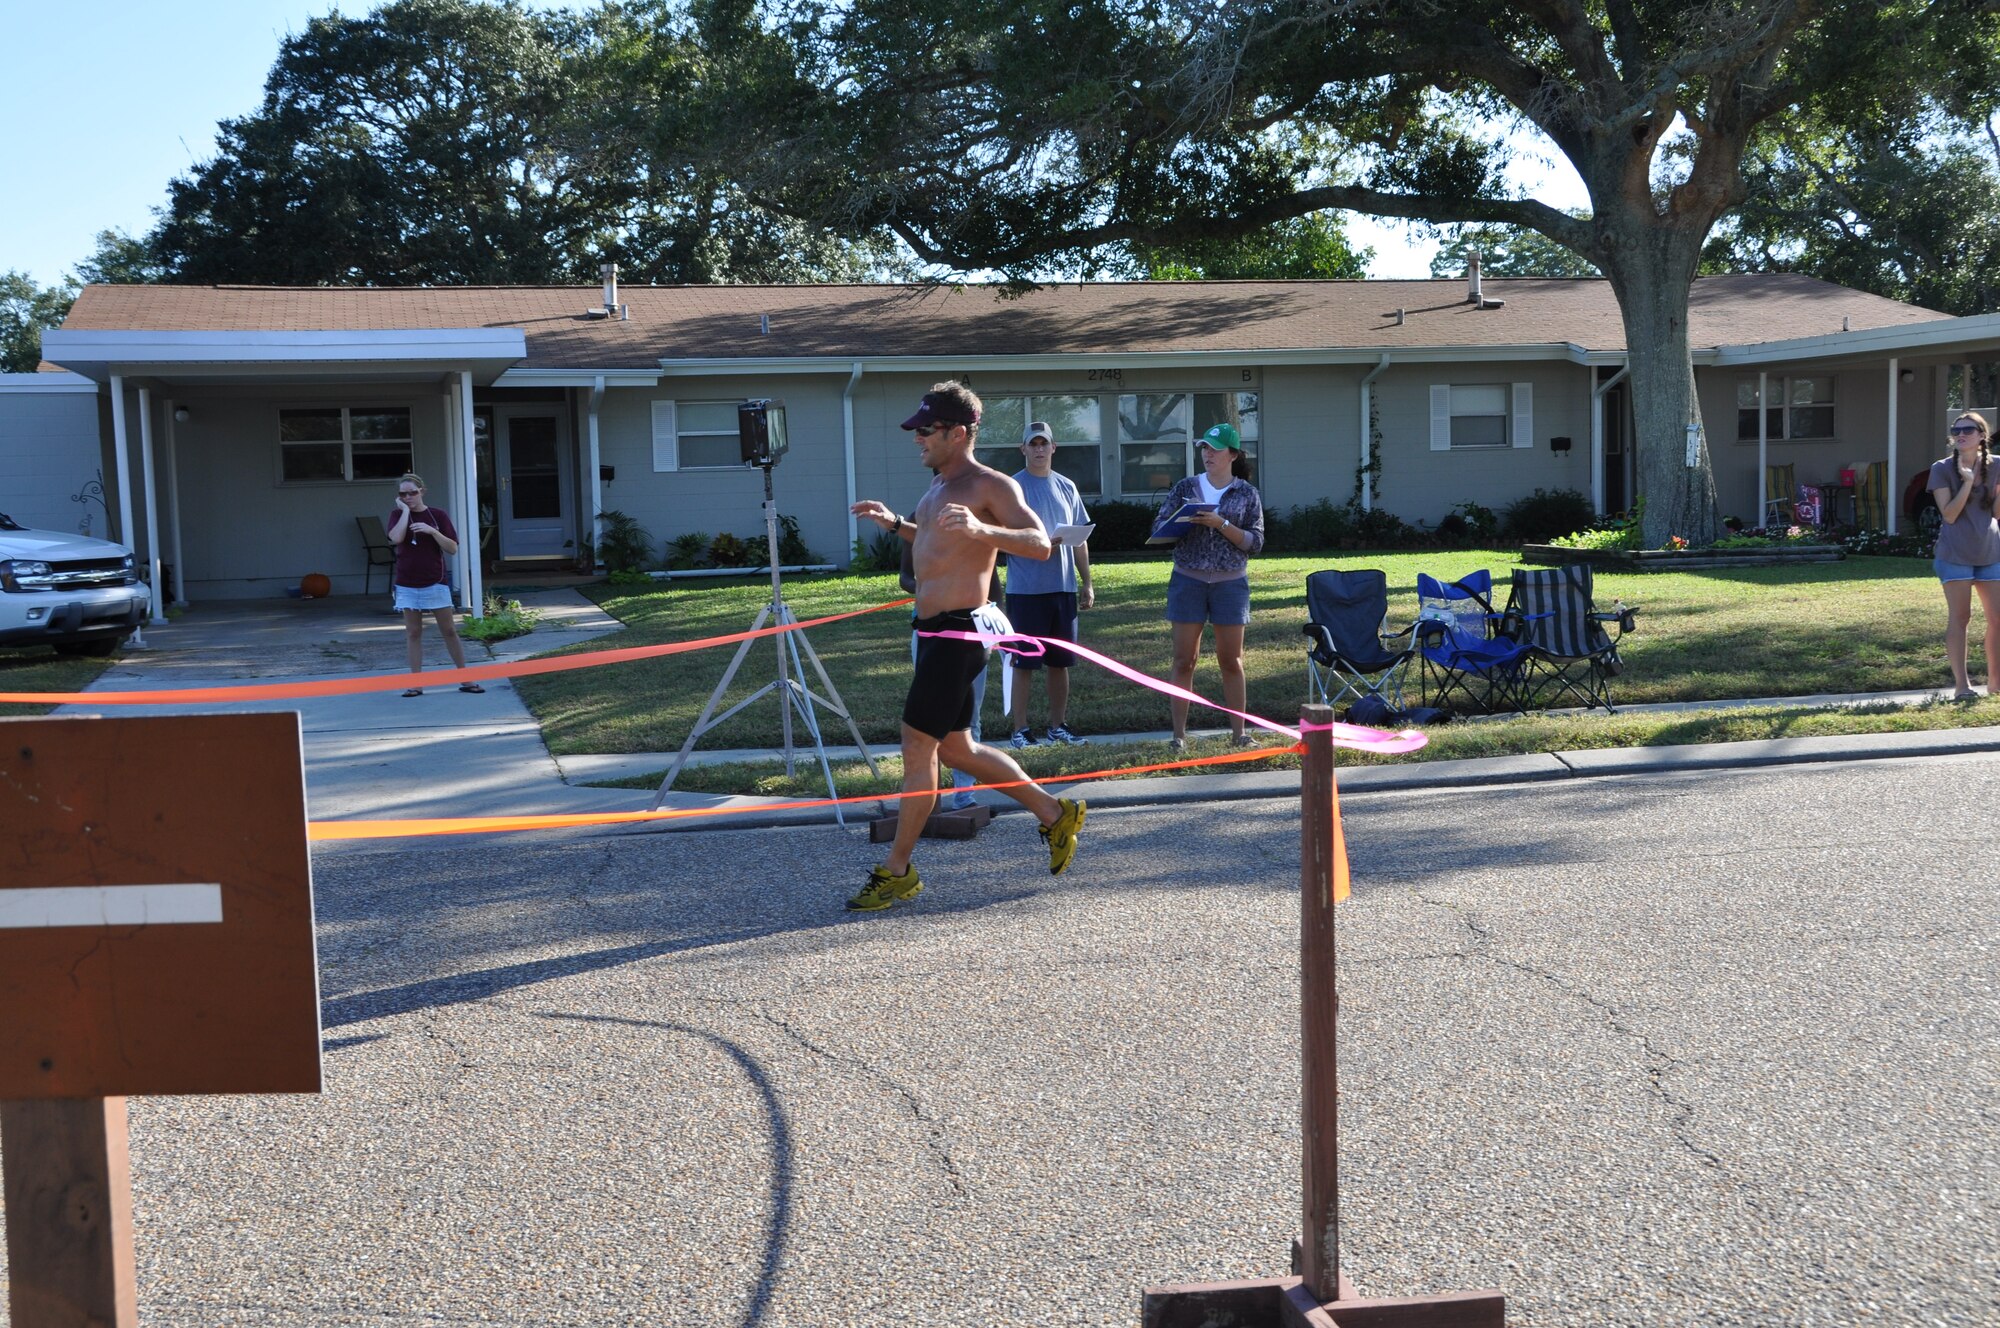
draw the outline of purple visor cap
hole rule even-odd
[[[965,412],[950,404],[937,401],[928,393],[923,399],[916,413],[904,421],[900,426],[903,430],[910,431],[936,423],[976,424],[978,420],[976,412],[971,413],[971,418],[965,418]]]

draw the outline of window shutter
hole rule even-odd
[[[1532,396],[1532,383],[1517,382],[1512,385],[1512,446],[1517,449],[1534,447],[1534,440]]]
[[[1434,451],[1449,451],[1451,439],[1451,390],[1449,384],[1433,384],[1430,389],[1430,449]]]
[[[655,473],[678,470],[676,402],[670,400],[653,402],[651,407],[652,431],[652,467]]]

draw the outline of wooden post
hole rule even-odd
[[[1301,994],[1302,1020],[1303,1229],[1300,1273],[1307,1288],[1323,1301],[1335,1300],[1339,1282],[1338,1233],[1338,1086],[1336,1037],[1338,1002],[1335,978],[1335,875],[1339,848],[1335,826],[1334,748],[1328,727],[1333,721],[1333,709],[1324,705],[1305,705],[1301,711],[1301,728],[1305,746],[1301,779]]]
[[[1338,1237],[1338,1098],[1334,907],[1347,876],[1336,795],[1331,706],[1307,704],[1300,713],[1304,755],[1301,779],[1301,950],[1303,1230],[1294,1247],[1295,1277],[1148,1287],[1143,1293],[1141,1328],[1505,1328],[1505,1298],[1497,1290],[1410,1297],[1363,1297],[1340,1271]]]
[[[0,1101],[0,1170],[3,1174],[12,1328],[137,1328],[136,1292],[125,1101],[124,1097]]]

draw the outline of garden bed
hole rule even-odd
[[[1524,563],[1546,565],[1587,564],[1595,568],[1629,571],[1676,571],[1802,563],[1833,563],[1846,557],[1843,546],[1826,544],[1777,544],[1761,549],[1703,550],[1665,550],[1580,549],[1541,544],[1523,544],[1520,557]]]

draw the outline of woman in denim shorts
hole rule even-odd
[[[1190,515],[1191,528],[1175,543],[1174,564],[1168,587],[1166,616],[1173,631],[1173,682],[1191,690],[1205,624],[1213,624],[1216,656],[1225,702],[1236,712],[1246,709],[1247,691],[1242,658],[1244,631],[1249,621],[1248,557],[1260,551],[1264,543],[1264,516],[1260,494],[1247,480],[1249,471],[1238,430],[1226,422],[1209,428],[1197,445],[1204,472],[1179,481],[1170,491],[1158,514],[1162,519],[1189,503],[1215,503],[1214,509]],[[1184,750],[1189,702],[1177,698],[1170,701],[1173,747]],[[1246,744],[1242,717],[1229,717],[1234,741]]]
[[[1941,581],[1948,606],[1947,653],[1955,684],[1955,699],[1974,699],[1967,668],[1967,641],[1972,593],[1978,591],[1985,622],[1985,649],[1989,695],[2000,672],[2000,526],[1995,513],[1995,477],[1989,478],[1989,422],[1979,413],[1960,414],[1948,428],[1953,454],[1933,464],[1927,483],[1944,519],[1934,551],[1934,567]]]

